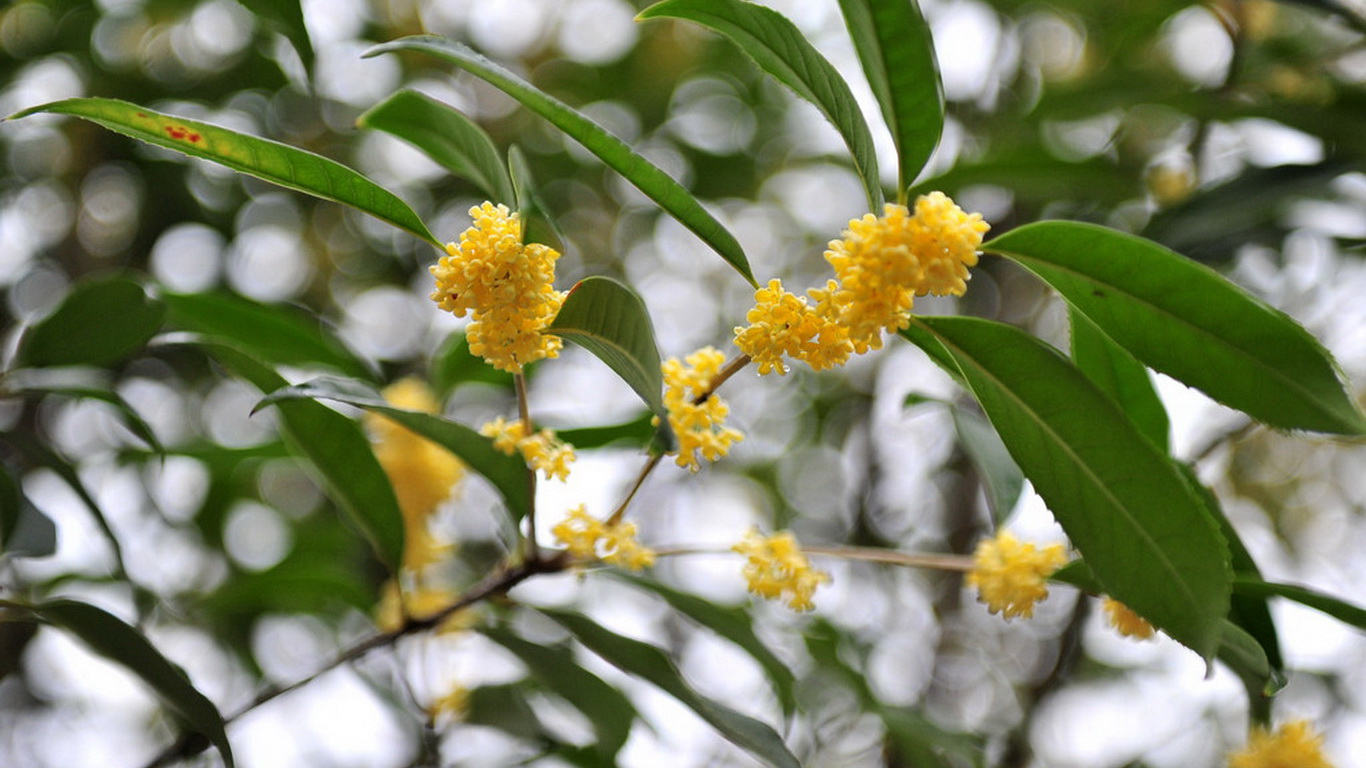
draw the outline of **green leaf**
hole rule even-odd
[[[281,186],[347,205],[407,231],[441,249],[445,246],[435,238],[413,210],[399,198],[355,171],[330,159],[284,144],[194,120],[160,113],[125,101],[99,98],[75,98],[33,107],[11,115],[8,119],[16,119],[42,112],[69,115],[85,119],[144,142],[216,163]]]
[[[38,395],[55,395],[72,398],[97,400],[114,408],[124,426],[156,453],[165,453],[150,426],[125,399],[112,389],[111,382],[107,372],[88,368],[34,368],[13,370],[5,379],[6,387],[13,392]]]
[[[468,342],[463,332],[456,332],[449,335],[434,356],[430,367],[433,388],[443,398],[463,383],[476,382],[501,387],[511,391],[514,385],[513,374],[492,367],[470,352]]]
[[[410,430],[440,445],[461,459],[472,469],[489,480],[504,498],[514,522],[521,519],[529,505],[525,463],[518,457],[507,456],[493,448],[492,440],[465,426],[433,414],[393,407],[362,382],[329,378],[317,378],[300,385],[278,388],[263,399],[258,408],[272,404],[281,406],[304,399],[327,399],[344,403],[386,416]]]
[[[714,249],[752,285],[757,287],[746,258],[737,240],[681,185],[618,138],[567,105],[540,90],[525,80],[465,46],[438,36],[420,35],[403,38],[371,48],[364,56],[408,50],[428,53],[449,62],[500,89],[565,132],[619,173]]]
[[[986,420],[977,414],[955,406],[951,408],[952,417],[961,444],[981,475],[993,516],[998,525],[1005,521],[1017,503],[1024,486],[1024,476],[1019,467],[1011,457],[1000,437]]]
[[[649,315],[642,299],[627,285],[607,277],[589,277],[581,281],[570,291],[554,321],[546,330],[584,348],[599,358],[633,389],[651,411],[660,417],[660,428],[669,449],[673,449],[674,437],[668,430],[668,414],[662,399],[663,383],[660,360]]]
[[[1272,668],[1262,647],[1252,636],[1232,622],[1224,621],[1218,659],[1231,669],[1243,682],[1250,696],[1250,706],[1254,712],[1262,712],[1257,717],[1264,725],[1269,717],[1269,696],[1283,685],[1282,676]]]
[[[643,411],[639,417],[627,422],[607,426],[578,428],[557,430],[557,437],[579,449],[596,448],[620,442],[645,448],[648,444],[656,429],[651,423],[652,415]]]
[[[703,25],[731,39],[766,72],[819,109],[840,133],[853,156],[855,168],[863,181],[871,212],[879,213],[882,209],[883,195],[872,136],[852,92],[837,70],[815,49],[795,25],[780,13],[757,4],[740,0],[665,0],[649,7],[638,15],[638,19],[670,17],[690,20]]]
[[[1163,452],[1168,452],[1170,424],[1166,410],[1155,389],[1145,367],[1124,349],[1116,344],[1089,319],[1073,307],[1069,307],[1071,331],[1071,354],[1073,362],[1096,386],[1112,398],[1143,433]]]
[[[840,0],[840,7],[866,76],[892,135],[898,154],[898,200],[915,180],[928,161],[941,137],[944,118],[944,98],[931,34],[915,0]]]
[[[352,419],[309,399],[292,399],[282,396],[268,402],[275,405],[279,411],[281,433],[292,452],[307,459],[320,476],[323,485],[369,542],[382,562],[394,571],[401,565],[404,548],[404,523],[394,492],[385,472],[376,459],[368,439]],[[288,382],[271,368],[235,347],[211,341],[198,342],[223,365],[267,395],[289,388]]]
[[[489,135],[475,122],[455,108],[418,92],[406,89],[399,91],[361,115],[357,120],[357,126],[384,131],[416,147],[452,173],[473,183],[493,202],[515,207],[516,194],[510,177],[499,152]]]
[[[11,474],[8,466],[0,465],[0,556],[21,557],[47,557],[56,551],[56,529],[54,523],[31,503],[17,481]]]
[[[549,212],[538,191],[530,164],[525,155],[515,143],[508,148],[508,169],[516,196],[516,203],[523,226],[522,234],[524,243],[540,243],[562,252],[565,248],[562,234]]]
[[[18,355],[19,364],[33,367],[72,365],[107,366],[121,361],[141,350],[161,326],[165,310],[161,303],[148,296],[142,285],[128,278],[117,277],[80,283],[72,290],[52,313],[29,329],[22,340]]]
[[[580,642],[590,650],[623,671],[638,676],[655,685],[691,709],[727,739],[776,768],[800,768],[800,764],[783,742],[781,736],[766,724],[700,695],[689,686],[664,650],[650,644],[617,635],[579,614],[547,609],[538,610],[562,625]]]
[[[1008,449],[1109,593],[1209,661],[1218,646],[1221,622],[1228,611],[1231,575],[1228,550],[1215,525],[1175,467],[1095,385],[1054,349],[1012,326],[974,318],[916,317],[904,334],[918,344],[940,344],[952,357]]]
[[[1275,427],[1347,434],[1366,434],[1366,422],[1346,392],[1329,355],[1311,335],[1287,316],[1254,298],[1211,270],[1150,241],[1091,224],[1054,221],[1026,225],[984,244],[984,249],[1013,259],[1043,278],[1110,337],[1147,365],[1203,391],[1212,398]]]
[[[313,70],[314,52],[305,22],[300,2],[296,0],[237,0],[259,17],[266,20],[293,45],[303,64],[306,72]]]
[[[483,627],[481,632],[514,654],[526,665],[532,676],[548,688],[568,701],[591,722],[598,739],[597,749],[608,757],[616,755],[627,740],[637,712],[629,699],[615,688],[577,664],[570,649],[562,646],[549,646],[530,642],[502,627]]]
[[[1261,597],[1282,597],[1320,611],[1359,629],[1366,630],[1366,608],[1361,607],[1324,593],[1297,585],[1264,581],[1258,577],[1238,574],[1233,581],[1234,594]]]
[[[289,307],[262,303],[229,293],[209,293],[187,294],[165,293],[162,298],[169,310],[168,323],[174,327],[226,342],[247,352],[257,359],[271,364],[304,367],[324,365],[349,375],[373,381],[377,374],[356,356],[339,340],[325,329],[317,318]]]
[[[520,683],[483,686],[470,691],[468,710],[464,722],[498,729],[510,735],[527,741],[538,742],[549,739],[549,732],[527,702],[528,685]]]
[[[93,651],[123,666],[151,687],[167,707],[177,715],[189,729],[205,737],[221,754],[228,768],[234,765],[232,753],[225,731],[224,721],[216,706],[189,682],[181,670],[164,657],[141,633],[114,616],[94,606],[70,600],[55,600],[26,607],[30,612],[43,622],[63,628],[75,635]]]
[[[672,607],[702,626],[732,642],[750,655],[763,669],[771,682],[786,715],[791,717],[796,705],[794,689],[796,681],[790,669],[755,635],[751,615],[742,608],[734,606],[722,606],[700,597],[676,590],[655,580],[611,569],[610,574],[658,595]]]

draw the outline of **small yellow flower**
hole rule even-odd
[[[783,289],[781,281],[773,278],[766,287],[759,288],[755,293],[756,306],[747,313],[746,319],[751,326],[734,328],[736,345],[756,362],[761,375],[776,371],[780,376],[788,372],[782,357],[804,360],[817,371],[844,364],[853,350],[847,331],[833,316],[819,311],[820,304],[810,305],[805,297],[799,297]],[[829,294],[831,285],[824,291],[810,291],[818,303]]]
[[[710,390],[711,381],[719,372],[725,360],[723,353],[711,347],[705,347],[685,357],[686,366],[676,358],[669,358],[661,366],[665,382],[664,403],[668,412],[669,422],[678,440],[677,465],[695,472],[700,468],[699,455],[712,463],[728,453],[732,445],[743,440],[743,433],[723,425],[730,408],[720,397],[713,393],[700,403],[695,403],[697,396]]]
[[[1229,768],[1334,768],[1322,752],[1322,736],[1316,733],[1307,720],[1298,720],[1282,724],[1273,734],[1259,727],[1254,729],[1246,748],[1229,756]]]
[[[547,479],[567,480],[569,468],[575,459],[574,447],[558,439],[553,431],[547,428],[527,437],[525,427],[522,421],[508,422],[501,416],[486,424],[479,429],[482,435],[493,438],[495,449],[510,456],[520,452],[529,467],[543,472]]]
[[[465,472],[462,462],[445,449],[380,414],[366,413],[365,421],[372,436],[375,455],[390,480],[404,518],[405,532],[404,568],[418,570],[448,557],[451,545],[434,539],[429,527],[431,517],[441,503],[450,497]],[[405,378],[394,383],[383,391],[384,400],[398,408],[432,413],[438,411],[438,403],[426,385],[416,378]]]
[[[766,538],[756,529],[751,529],[742,541],[733,546],[732,550],[746,556],[747,561],[743,572],[750,592],[770,600],[786,598],[790,607],[797,611],[809,611],[814,608],[813,595],[819,585],[831,581],[827,573],[813,568],[792,534],[786,530]]]
[[[1032,617],[1034,605],[1048,597],[1046,579],[1066,563],[1067,557],[1062,544],[1052,544],[1040,550],[1032,544],[1021,542],[1008,531],[1000,531],[995,538],[982,541],[974,553],[974,568],[967,574],[966,583],[979,589],[978,601],[986,603],[991,613],[1002,613],[1004,618],[1009,619],[1017,616]]]
[[[554,290],[554,264],[561,254],[546,245],[522,243],[522,227],[517,213],[510,213],[506,206],[487,203],[469,210],[474,224],[461,235],[460,242],[446,245],[447,254],[430,268],[436,284],[431,297],[441,308],[460,317],[472,312],[472,321],[466,330],[471,351],[499,369],[518,374],[526,363],[558,355],[563,340],[543,332],[558,312],[566,294]]]
[[[580,560],[601,560],[636,572],[653,565],[655,561],[655,552],[641,545],[636,538],[637,530],[634,523],[625,522],[609,525],[589,515],[584,504],[568,511],[566,518],[552,528],[552,533],[574,558]]]
[[[436,699],[427,707],[427,715],[433,722],[446,723],[457,722],[463,719],[468,710],[470,694],[468,689],[458,684],[452,684],[447,693]]]
[[[1145,640],[1153,637],[1156,630],[1150,623],[1122,603],[1107,596],[1104,601],[1103,607],[1108,622],[1120,635]]]

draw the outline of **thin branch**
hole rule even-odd
[[[833,557],[848,560],[952,571],[966,572],[973,568],[972,557],[937,553],[909,553],[885,549],[851,546],[804,546],[800,547],[804,554]],[[707,554],[728,554],[733,551],[728,548],[699,546],[695,547],[671,547],[654,549],[657,557]]]

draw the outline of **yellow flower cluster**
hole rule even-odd
[[[518,373],[525,364],[547,357],[556,357],[563,344],[561,338],[543,332],[558,312],[566,294],[553,289],[554,265],[560,254],[546,245],[522,243],[522,222],[504,206],[487,202],[468,211],[475,223],[461,235],[460,242],[446,245],[447,255],[430,269],[437,285],[430,297],[443,309],[461,318],[471,311],[473,320],[465,330],[471,351],[502,371]]]
[[[837,276],[823,288],[807,291],[814,304],[784,291],[776,280],[755,292],[756,306],[747,315],[749,328],[736,327],[736,344],[760,364],[760,374],[775,370],[784,374],[781,355],[804,360],[817,370],[845,363],[850,354],[881,348],[883,331],[894,332],[907,327],[915,295],[963,295],[983,237],[989,227],[978,213],[967,214],[941,191],[918,197],[913,214],[905,205],[886,204],[881,218],[871,213],[850,222],[841,240],[831,241],[824,255]]]
[[[1062,544],[1053,544],[1039,550],[1032,544],[1021,542],[1008,531],[1000,531],[995,538],[981,541],[974,554],[974,566],[965,579],[968,585],[977,587],[979,593],[978,600],[986,604],[991,613],[1002,613],[1004,618],[1009,619],[1017,616],[1032,617],[1034,605],[1048,597],[1046,579],[1068,560]]]
[[[365,419],[372,436],[375,455],[391,481],[404,519],[405,533],[403,568],[416,571],[448,557],[450,545],[436,540],[429,529],[430,518],[442,502],[449,498],[464,473],[463,463],[448,451],[391,420],[377,414],[367,414]],[[395,407],[431,413],[437,411],[438,403],[424,383],[414,378],[404,378],[383,390],[384,399]]]
[[[509,456],[520,452],[529,467],[542,471],[547,479],[567,480],[570,465],[575,459],[574,447],[558,439],[553,430],[545,429],[528,436],[523,421],[508,422],[500,416],[493,421],[485,424],[479,430],[482,435],[493,438],[494,448]]]
[[[1306,720],[1297,720],[1283,724],[1273,733],[1259,727],[1254,730],[1246,747],[1229,757],[1229,768],[1334,768],[1322,752],[1322,736],[1316,733]]]
[[[661,366],[665,383],[664,403],[668,412],[669,423],[678,440],[677,465],[695,472],[700,468],[699,456],[713,462],[726,455],[733,444],[743,440],[742,432],[722,425],[729,412],[729,406],[718,396],[713,393],[699,403],[694,402],[700,394],[710,391],[712,381],[725,361],[723,353],[711,347],[704,347],[689,355],[681,362],[676,358],[669,358]]]
[[[751,529],[742,541],[733,546],[732,550],[746,556],[747,560],[744,571],[749,591],[769,600],[786,598],[790,608],[799,611],[809,611],[814,608],[813,595],[819,585],[831,581],[827,573],[813,568],[792,534],[786,530],[766,538],[756,529]]]
[[[458,599],[458,595],[451,590],[426,586],[419,582],[410,589],[401,589],[397,581],[391,580],[383,586],[380,602],[376,609],[376,624],[383,632],[392,632],[400,630],[408,618],[423,619],[432,617],[444,610]],[[469,611],[461,610],[453,613],[443,620],[438,628],[439,633],[455,632],[468,628],[471,622]]]
[[[634,523],[624,522],[609,525],[589,515],[583,504],[567,512],[567,517],[552,528],[552,533],[573,557],[582,560],[599,559],[635,572],[654,565],[655,553],[637,542],[637,530]]]
[[[1153,637],[1156,630],[1149,622],[1120,602],[1110,597],[1106,597],[1103,604],[1103,609],[1106,615],[1108,623],[1121,635],[1145,640]]]
[[[817,304],[809,304],[806,297],[799,297],[783,289],[781,281],[773,278],[768,285],[755,292],[756,306],[747,312],[746,318],[751,324],[748,328],[735,328],[735,343],[758,364],[759,374],[765,374],[775,370],[782,376],[788,371],[782,357],[804,360],[817,371],[844,364],[852,351],[848,331],[828,313],[820,311],[835,289],[834,281],[830,281],[826,289],[808,291]]]

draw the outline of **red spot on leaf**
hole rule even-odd
[[[188,136],[188,140],[193,143],[198,143],[201,139],[200,134],[196,133],[190,133]]]

